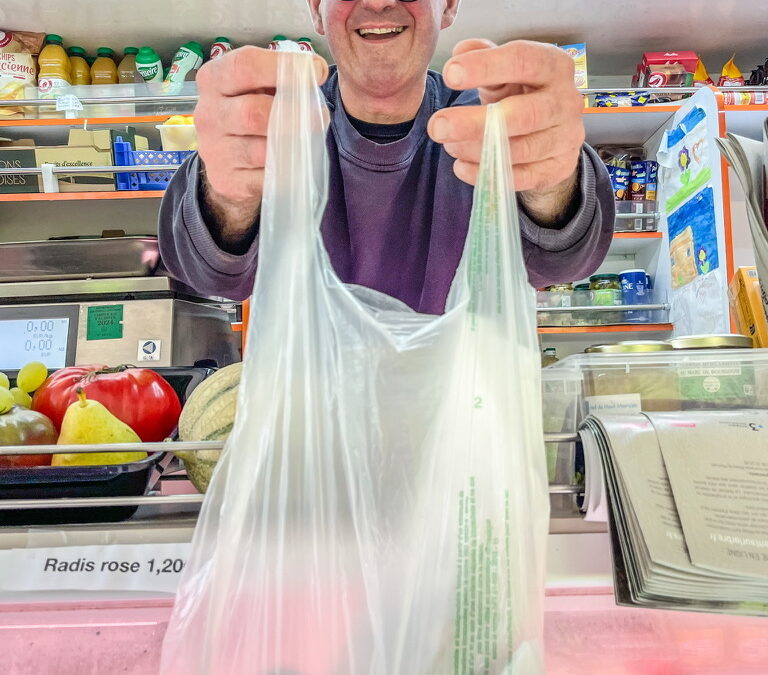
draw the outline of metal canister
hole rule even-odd
[[[753,347],[752,338],[743,335],[725,334],[678,337],[671,340],[674,349],[689,352],[693,358],[681,358],[676,362],[683,410],[751,408],[755,406],[755,388],[756,382],[754,365],[751,360],[739,355],[728,355],[727,351],[735,349],[749,349]],[[723,350],[723,357],[703,357],[695,354],[695,350],[704,350],[705,355],[711,350]]]
[[[620,343],[597,345],[587,348],[586,353],[607,356],[596,358],[585,367],[585,395],[605,397],[637,394],[640,398],[640,403],[642,411],[671,411],[680,410],[680,398],[678,381],[673,362],[669,357],[673,349],[671,343],[660,341],[628,341]],[[607,355],[614,355],[620,358],[611,359]]]

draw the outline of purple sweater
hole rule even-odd
[[[330,160],[329,195],[321,229],[332,264],[341,281],[369,287],[399,299],[419,312],[441,314],[464,247],[471,211],[473,188],[456,178],[452,170],[453,159],[426,134],[427,122],[433,113],[445,107],[479,104],[477,91],[458,92],[448,88],[439,74],[429,71],[424,100],[407,137],[381,145],[363,137],[352,125],[340,101],[337,72],[333,71],[323,89],[331,111],[331,125],[327,140]],[[258,237],[244,255],[234,255],[220,249],[214,242],[203,219],[198,200],[199,160],[195,154],[177,171],[164,196],[158,218],[161,258],[170,275],[204,295],[242,300],[252,292],[257,261]],[[591,148],[585,145],[581,160],[581,205],[572,220],[560,229],[543,229],[521,212],[524,257],[531,285],[538,287],[585,278],[594,272],[606,254],[613,232],[614,210],[613,193],[606,169]]]

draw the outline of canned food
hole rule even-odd
[[[570,308],[572,305],[573,287],[573,283],[561,283],[549,286],[545,288],[546,294],[545,306],[555,308]],[[545,312],[540,317],[540,323],[549,326],[568,326],[572,324],[571,312]]]

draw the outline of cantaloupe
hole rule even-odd
[[[239,383],[242,372],[242,363],[235,363],[221,369],[206,379],[194,389],[184,406],[178,424],[179,441],[189,441],[226,440],[234,425]],[[184,452],[178,451],[174,453],[183,461],[190,480],[200,492],[205,492],[221,451]]]

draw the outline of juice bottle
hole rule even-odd
[[[117,67],[114,60],[114,52],[111,48],[105,47],[99,47],[97,51],[97,57],[91,68],[91,80],[94,85],[101,84],[118,84],[118,78]]]
[[[212,60],[233,49],[230,38],[221,36],[222,37],[216,37],[211,47],[210,58]]]
[[[82,47],[76,46],[71,46],[68,50],[70,60],[71,80],[71,85],[91,85],[90,67],[86,59],[86,52]]]
[[[163,68],[161,60],[159,56],[151,47],[142,46],[136,56],[136,66],[138,71],[141,75],[145,82],[161,82],[163,79]]]
[[[311,52],[309,53],[314,53],[314,49],[310,38],[306,37],[301,37],[296,41],[302,51]]]
[[[49,33],[46,37],[46,43],[38,57],[39,72],[38,77],[38,85],[41,98],[52,98],[61,93],[71,84],[70,60],[62,44],[61,36]]]
[[[204,57],[202,47],[198,42],[190,41],[180,46],[175,55],[169,72],[163,83],[163,88],[164,92],[173,94],[177,93],[181,90],[183,83],[187,78],[190,72],[195,72],[202,65]]]
[[[556,354],[556,348],[550,347],[545,348],[543,354],[541,358],[541,363],[542,367],[546,367],[554,364],[559,361]]]
[[[124,50],[124,56],[118,66],[118,79],[119,83],[134,83],[137,71],[136,56],[139,51],[137,47],[126,47]]]

